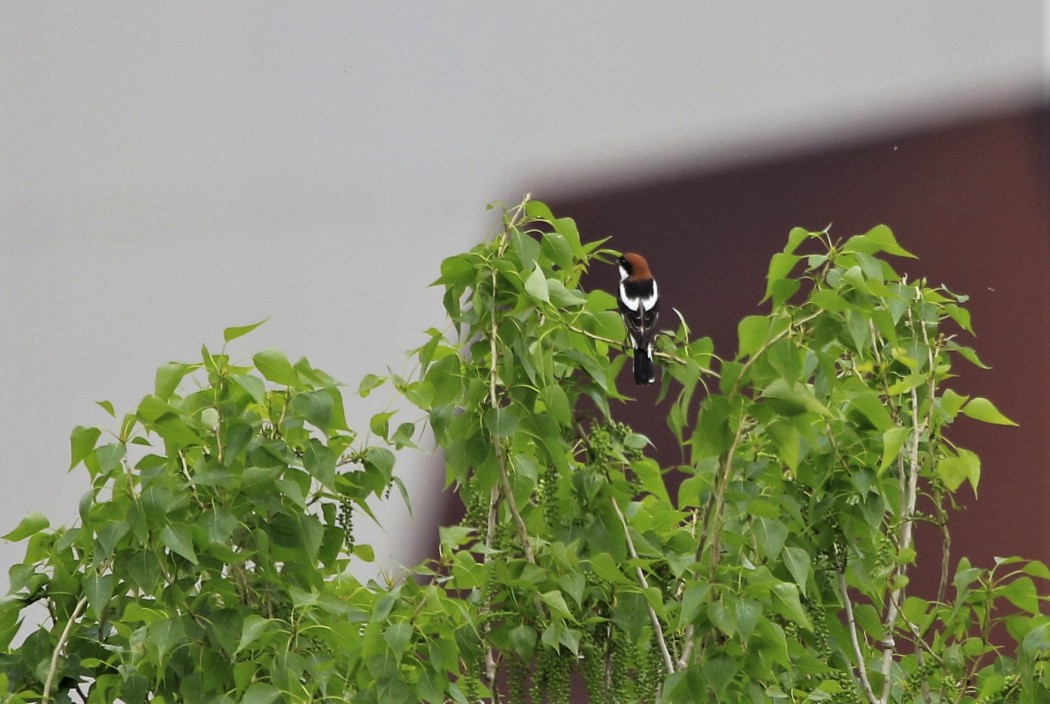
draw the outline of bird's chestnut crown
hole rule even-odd
[[[628,252],[619,257],[618,264],[624,278],[628,278],[636,280],[641,279],[651,278],[651,274],[646,260],[641,255],[632,252]]]

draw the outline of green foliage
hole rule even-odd
[[[964,296],[898,275],[883,256],[910,257],[885,226],[845,240],[797,229],[771,261],[766,289],[769,311],[740,321],[737,354],[720,359],[709,338],[694,338],[684,321],[656,339],[669,425],[681,446],[682,464],[664,467],[647,455],[649,440],[615,419],[624,334],[612,295],[579,286],[583,274],[615,253],[582,240],[573,222],[530,200],[504,213],[500,234],[439,267],[450,330],[428,329],[411,378],[366,376],[356,390],[362,398],[387,383],[422,415],[445,458],[446,478],[467,507],[462,524],[440,528],[440,555],[394,583],[361,583],[346,571],[353,560],[372,559],[372,548],[353,540],[353,515],[396,485],[393,448],[413,447],[421,426],[381,412],[370,420],[370,445],[346,426],[343,392],[327,374],[268,349],[242,367],[203,348],[200,362],[161,366],[154,389],[109,437],[93,427],[73,430],[70,458],[93,478],[75,528],[53,527],[37,513],[26,517],[6,538],[27,541],[26,560],[11,568],[12,591],[0,605],[0,694],[12,701],[140,701],[567,702],[572,675],[600,702],[1041,702],[1050,697],[1050,621],[1042,612],[1048,568],[1012,557],[980,569],[963,558],[951,576],[947,516],[964,484],[977,492],[980,459],[945,435],[959,414],[985,423],[1012,424],[989,400],[961,395],[947,387],[957,361],[983,366],[957,335],[971,330]],[[908,593],[909,573],[919,561],[912,534],[919,520],[940,527],[944,553],[922,563],[942,570],[938,594],[929,600]],[[38,601],[47,607],[48,621],[25,632],[23,608]],[[1000,651],[992,641],[1003,630],[1016,647]],[[226,329],[227,344],[256,326]]]

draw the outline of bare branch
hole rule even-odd
[[[880,704],[871,686],[866,667],[865,660],[859,641],[851,600],[843,571],[836,570],[838,578],[839,588],[845,607],[848,629],[857,664],[857,669],[865,695],[871,704]]]
[[[919,445],[925,424],[920,422],[918,396],[914,387],[911,391],[912,409],[912,432],[909,442],[909,455],[906,468],[902,463],[901,485],[903,514],[900,528],[899,549],[906,550],[911,547],[913,540],[914,517],[918,492],[918,482],[920,466],[919,453]],[[894,630],[899,613],[899,605],[902,599],[904,587],[899,585],[891,593],[884,624],[883,656],[881,670],[884,680],[880,702],[888,702],[892,683],[889,675],[895,653]],[[894,579],[905,574],[905,568],[899,565],[894,572]]]
[[[41,702],[47,704],[51,701],[51,691],[57,671],[59,659],[72,630],[73,625],[83,612],[87,604],[87,596],[83,596],[77,603],[75,608],[61,634],[53,652],[44,686]]]

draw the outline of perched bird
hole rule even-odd
[[[626,253],[617,260],[621,276],[618,294],[618,305],[627,330],[634,353],[633,373],[636,384],[642,385],[655,382],[655,373],[652,355],[652,341],[658,316],[658,306],[659,298],[657,284],[651,273],[647,262],[641,255],[634,253]]]

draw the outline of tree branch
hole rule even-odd
[[[871,686],[866,667],[865,660],[858,637],[851,599],[849,595],[844,573],[842,570],[836,569],[839,587],[846,611],[847,624],[851,642],[857,662],[857,669],[865,695],[871,704],[880,704]]]
[[[674,663],[667,646],[659,619],[653,607],[646,600],[646,605],[667,673],[672,674],[675,670]],[[626,541],[631,555],[634,560],[638,560],[639,556],[635,548],[626,519],[615,499],[611,497],[610,501],[625,531]],[[640,565],[636,565],[635,569],[639,583],[644,590],[649,590],[649,584]]]
[[[913,539],[914,516],[918,491],[919,465],[919,445],[924,425],[919,419],[919,406],[916,389],[911,388],[912,410],[912,433],[909,444],[909,456],[905,473],[903,463],[900,477],[903,513],[900,530],[899,551],[905,550],[911,547]],[[884,680],[880,702],[888,702],[892,683],[889,674],[895,653],[895,645],[893,634],[899,612],[899,604],[904,590],[904,586],[898,586],[891,593],[884,624],[883,656],[881,670]],[[903,576],[906,569],[899,565],[894,571],[894,579]]]
[[[87,596],[83,596],[77,603],[74,610],[62,632],[53,652],[44,686],[41,702],[47,704],[51,701],[51,691],[58,668],[58,662],[65,645],[69,638],[73,625],[83,612],[87,604]]]

